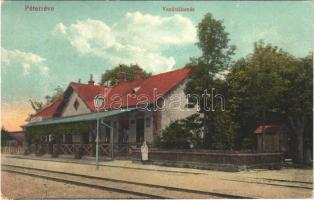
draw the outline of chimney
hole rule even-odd
[[[137,68],[134,73],[134,80],[142,80],[143,78],[143,73],[141,69],[139,68]]]
[[[93,76],[94,75],[90,74],[90,81],[89,79],[88,84],[93,85],[94,85]]]
[[[118,83],[120,83],[127,81],[126,80],[126,76],[125,72],[120,71],[120,73],[119,71],[117,75]]]

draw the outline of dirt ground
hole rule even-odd
[[[40,178],[31,177],[26,175],[14,174],[16,173],[1,172],[2,190],[2,194],[1,199],[31,199],[35,198],[39,199],[52,198],[71,198],[75,199],[80,198],[117,198],[141,198],[128,194],[124,194],[108,191],[86,187],[78,186],[75,185],[52,181]]]
[[[72,162],[65,162],[61,159],[45,160],[39,158],[10,156],[2,156],[2,164],[42,169],[63,172],[81,174],[97,177],[127,181],[137,183],[151,184],[177,188],[241,196],[253,198],[313,198],[313,170],[310,168],[284,168],[280,170],[272,170],[260,169],[237,172],[226,172],[210,170],[204,170],[181,168],[175,168],[152,165],[143,165],[139,163],[134,163],[130,161],[119,160],[103,162],[100,162],[99,170],[95,170],[95,163],[88,163],[83,160]],[[47,195],[59,195],[57,197],[72,198],[77,197],[85,191],[86,195],[85,198],[91,198],[90,194],[96,195],[92,198],[129,198],[130,196],[119,194],[115,195],[114,193],[95,190],[95,192],[91,192],[93,188],[87,188],[75,189],[80,187],[58,183],[60,190],[59,192],[51,193],[51,186],[45,186],[49,188]],[[45,187],[40,188],[33,191],[27,191],[27,188],[22,188],[24,184],[29,182],[33,183],[30,179],[21,182],[22,179],[7,185],[2,184],[4,194],[9,194],[11,188],[21,195],[28,194],[32,195],[32,192],[37,191],[37,197],[42,198],[38,195],[46,195],[46,191]],[[14,180],[14,176],[8,178]],[[34,183],[36,186],[37,179]],[[39,181],[37,184],[42,185]],[[18,185],[18,190],[15,185]],[[149,191],[143,191],[149,193]]]

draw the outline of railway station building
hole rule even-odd
[[[189,106],[184,91],[185,85],[188,80],[191,68],[183,68],[178,70],[167,72],[144,78],[140,69],[135,72],[133,81],[126,81],[125,76],[122,72],[118,74],[118,83],[112,86],[98,85],[92,80],[92,76],[88,83],[81,83],[71,82],[63,94],[52,103],[30,117],[27,124],[22,127],[26,130],[27,143],[30,147],[39,144],[46,144],[51,153],[57,145],[62,154],[73,154],[79,147],[85,154],[92,155],[97,134],[99,135],[100,152],[103,156],[109,153],[108,145],[112,142],[117,152],[125,150],[131,145],[140,145],[145,141],[149,144],[153,143],[155,136],[160,135],[162,130],[167,127],[170,123],[176,120],[185,118],[197,112],[197,108]],[[98,94],[105,98],[100,108],[95,107],[95,98]]]

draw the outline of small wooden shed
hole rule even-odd
[[[257,148],[259,152],[283,152],[287,151],[287,137],[286,132],[285,132],[283,127],[279,125],[260,125],[254,132],[257,136]]]

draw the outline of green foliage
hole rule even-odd
[[[230,46],[229,43],[230,39],[228,37],[229,33],[225,32],[225,26],[223,25],[223,21],[215,19],[210,13],[207,13],[202,20],[198,25],[198,34],[199,42],[197,43],[198,47],[202,50],[202,57],[199,59],[206,64],[211,65],[212,69],[212,73],[216,73],[223,69],[227,67],[226,65],[230,60],[230,56],[234,54],[235,46]]]
[[[252,134],[248,136],[249,137],[244,138],[242,143],[241,144],[241,149],[255,149],[257,144],[257,138],[254,137],[256,136]]]
[[[199,43],[197,43],[198,47],[202,50],[202,56],[194,60],[191,77],[185,88],[185,93],[190,95],[189,102],[200,105],[200,113],[204,113],[204,144],[206,148],[210,148],[213,144],[212,140],[215,132],[217,132],[215,138],[222,141],[216,141],[215,147],[220,148],[231,148],[231,145],[222,145],[226,139],[219,136],[218,133],[226,134],[226,138],[230,138],[226,132],[222,130],[224,126],[230,127],[234,125],[219,124],[219,121],[224,120],[220,118],[226,115],[218,116],[222,113],[212,112],[205,109],[205,104],[210,104],[207,97],[203,95],[205,90],[207,90],[209,94],[213,88],[221,94],[225,96],[226,86],[224,81],[217,79],[217,75],[228,69],[231,63],[231,57],[234,53],[235,47],[229,44],[229,38],[222,21],[216,19],[209,13],[207,13],[198,25],[198,31]],[[198,102],[195,101],[195,95],[199,97],[200,101]],[[232,122],[225,119],[226,123]]]
[[[236,76],[229,79],[229,83],[231,88],[231,92],[236,93],[236,97],[242,98],[254,104],[254,110],[262,115],[262,111],[270,110],[274,109],[277,105],[273,104],[276,100],[282,98],[281,94],[287,87],[289,81],[283,77],[277,72],[281,68],[285,68],[291,66],[292,58],[286,53],[276,48],[269,45],[266,46],[261,42],[255,44],[254,53],[251,55],[242,63],[245,67],[240,68],[240,70],[235,69],[232,74],[232,75]]]
[[[289,115],[292,120],[299,117],[312,117],[313,99],[313,55],[311,54],[303,58],[299,59],[295,59],[292,65],[285,69],[281,69],[278,73],[285,78],[288,82],[286,89],[282,95],[286,98],[280,99],[279,103],[281,105],[280,109]]]
[[[285,98],[283,93],[287,88],[289,81],[285,77],[280,75],[279,71],[289,69],[289,66],[293,66],[293,58],[289,55],[276,47],[259,42],[255,44],[254,52],[244,59],[240,59],[227,77],[228,90],[229,94],[228,103],[230,109],[233,114],[233,121],[239,124],[240,127],[237,131],[236,148],[241,148],[244,138],[246,138],[253,133],[256,127],[262,124],[277,124],[282,122],[281,116],[273,117],[278,121],[271,121],[269,116],[279,111],[278,107],[280,100]]]
[[[158,147],[166,148],[183,149],[188,149],[192,146],[196,148],[200,148],[202,144],[201,140],[202,128],[202,120],[197,113],[183,120],[178,120],[170,124],[166,129],[162,131],[162,135],[159,139],[158,136],[155,141],[155,145]]]
[[[311,55],[304,58],[299,59],[292,56],[280,49],[269,44],[267,46],[262,42],[255,43],[254,52],[247,57],[239,60],[227,78],[229,98],[227,103],[233,115],[232,121],[239,124],[235,141],[237,148],[247,148],[253,143],[251,137],[255,128],[262,124],[285,124],[292,129],[293,134],[304,134],[301,132],[299,133],[295,130],[303,130],[312,125],[313,89],[313,81],[312,72],[313,68]]]
[[[134,74],[136,70],[141,69],[143,74],[143,78],[147,78],[147,77],[151,76],[151,73],[148,73],[137,65],[132,65],[132,64],[129,66],[124,64],[120,64],[122,65],[117,66],[112,69],[108,70],[106,70],[106,72],[102,74],[101,79],[101,83],[103,84],[108,81],[109,81],[111,85],[113,85],[117,83],[117,76],[119,72],[125,72],[127,81],[132,81],[134,78]]]
[[[7,144],[7,141],[11,139],[12,138],[8,135],[8,131],[9,130],[5,129],[6,128],[2,126],[1,131],[1,146],[3,146]]]
[[[190,139],[192,135],[188,130],[184,129],[180,123],[176,123],[176,122],[171,124],[162,132],[162,136],[161,143],[163,148],[167,148],[184,149],[188,149],[190,146]]]
[[[303,58],[296,58],[275,46],[263,43],[262,41],[255,43],[253,52],[245,58],[241,58],[233,65],[231,58],[236,47],[229,45],[229,38],[222,21],[214,19],[211,14],[207,14],[198,25],[198,33],[199,41],[198,46],[202,51],[202,56],[199,58],[192,58],[192,64],[187,64],[193,68],[190,80],[185,87],[185,93],[190,95],[189,101],[200,106],[200,112],[204,117],[204,143],[205,147],[218,149],[247,148],[251,149],[256,147],[256,139],[253,133],[256,128],[262,124],[285,124],[290,127],[295,137],[299,137],[298,152],[302,151],[303,139],[304,133],[307,141],[313,141],[312,137],[313,123],[312,111],[313,105],[313,65],[312,54]],[[205,110],[205,99],[202,95],[205,90],[210,91],[214,87],[218,92],[224,96],[226,100],[226,111],[224,112]],[[226,69],[230,71],[226,78],[220,80],[215,77]],[[199,103],[194,96],[202,97]]]
[[[213,122],[209,124],[209,127],[212,132],[212,138],[213,136],[212,147],[213,149],[226,150],[230,150],[234,148],[235,146],[234,142],[235,138],[236,130],[238,127],[237,123],[233,122],[232,120],[230,111],[216,111],[214,115],[210,115],[210,120],[208,120]]]

